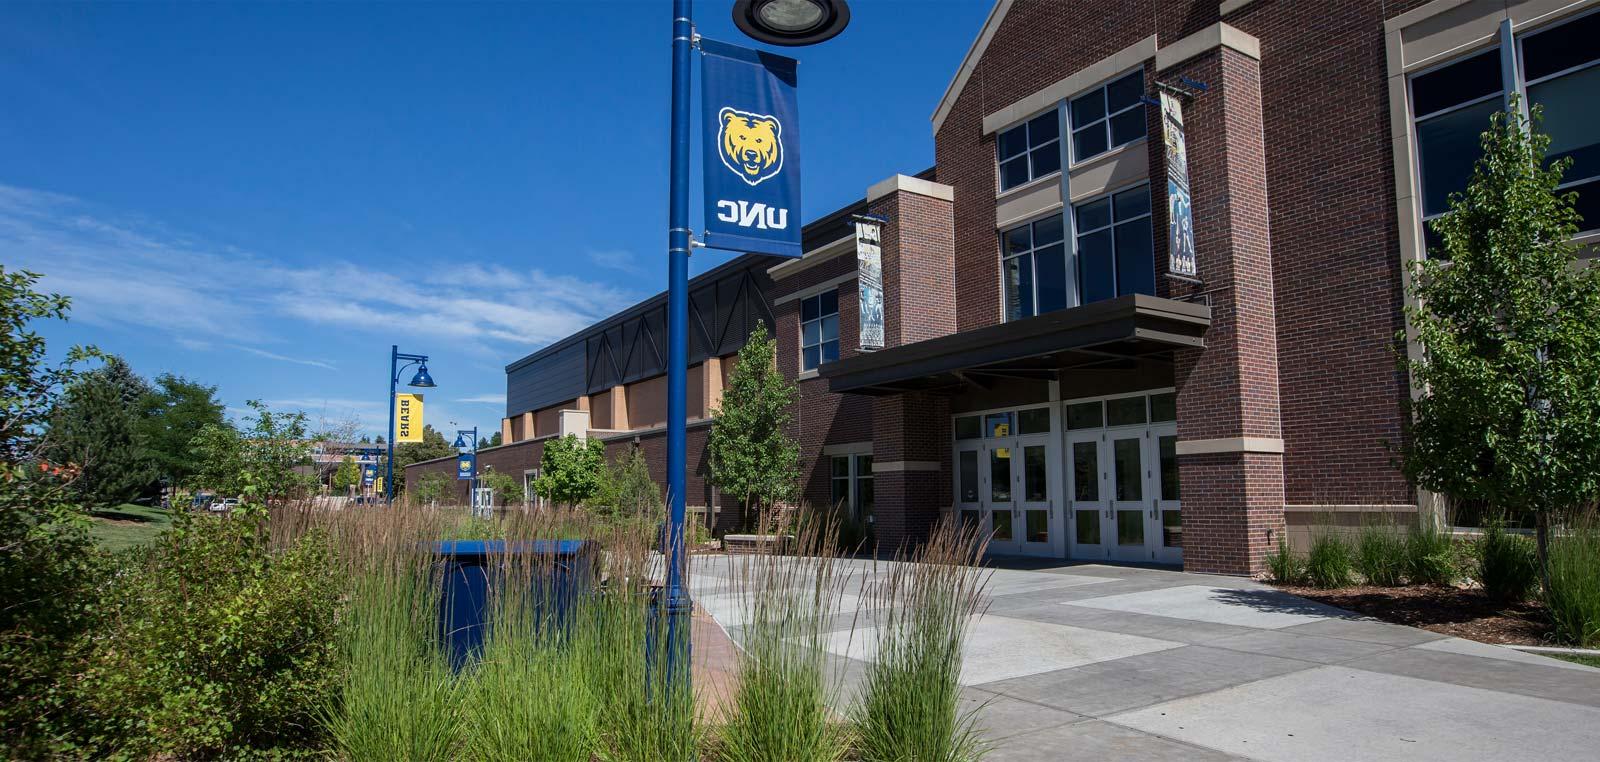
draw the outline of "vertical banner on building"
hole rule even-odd
[[[395,401],[396,443],[418,443],[423,441],[423,395],[419,393],[397,393]]]
[[[797,60],[702,38],[703,68],[704,201],[707,247],[797,257],[802,255],[801,234],[799,129],[796,90]]]
[[[1175,95],[1160,92],[1167,173],[1167,191],[1169,210],[1169,263],[1168,274],[1188,278],[1197,278],[1197,271],[1185,133],[1181,102]]]
[[[866,351],[883,349],[885,332],[881,252],[881,234],[882,218],[870,216],[856,216],[854,220],[856,235],[858,296],[858,327],[859,349]]]
[[[376,464],[368,464],[363,467],[362,486],[367,487],[373,486],[377,478],[377,468]]]
[[[470,452],[458,454],[457,477],[458,480],[470,480],[474,479],[476,475],[475,454]]]

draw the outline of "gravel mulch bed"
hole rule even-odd
[[[1508,605],[1489,598],[1479,589],[1433,586],[1382,587],[1362,586],[1330,590],[1296,586],[1279,586],[1286,592],[1385,621],[1419,628],[1446,635],[1494,644],[1549,645],[1550,626],[1542,604],[1529,602]]]

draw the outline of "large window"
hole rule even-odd
[[[1069,284],[1062,218],[1058,213],[1044,219],[1005,231],[1002,236],[1002,274],[1004,286],[1006,319],[1014,320],[1068,307]]]
[[[1073,161],[1082,161],[1144,137],[1146,133],[1146,118],[1143,106],[1144,86],[1140,70],[1076,97],[1070,103]]]
[[[838,298],[836,289],[831,289],[801,300],[801,371],[815,370],[821,363],[837,360],[839,355],[838,328]]]
[[[1080,302],[1084,304],[1132,293],[1154,294],[1154,255],[1151,226],[1151,210],[1148,184],[1105,196],[1074,206],[1074,215],[1076,232],[1077,276]]]
[[[1022,124],[999,134],[997,141],[997,158],[999,166],[1000,189],[1004,191],[1060,170],[1060,131],[1058,111],[1053,109]]]
[[[831,460],[831,495],[834,506],[847,508],[851,517],[868,523],[872,522],[874,499],[872,463],[874,457],[869,454],[833,456]]]
[[[1562,190],[1577,191],[1582,230],[1600,229],[1600,48],[1592,43],[1600,34],[1600,14],[1590,13],[1558,25],[1518,35],[1516,42],[1519,70],[1516,80],[1506,83],[1499,46],[1414,75],[1410,79],[1412,113],[1415,125],[1425,242],[1430,251],[1440,243],[1427,223],[1448,211],[1449,194],[1465,190],[1481,151],[1480,134],[1489,127],[1490,115],[1504,107],[1506,89],[1520,87],[1525,103],[1543,107],[1542,129],[1552,137],[1548,152],[1551,162],[1570,156],[1574,161],[1565,174]]]

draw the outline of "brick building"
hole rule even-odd
[[[734,354],[757,321],[776,326],[780,368],[800,387],[794,434],[802,445],[805,501],[870,515],[880,544],[914,540],[947,513],[993,532],[993,553],[1167,563],[1203,572],[1252,573],[1279,538],[1315,521],[1357,522],[1377,513],[1409,521],[1438,502],[1406,482],[1395,464],[1409,382],[1403,370],[1407,264],[1424,255],[1424,224],[1469,177],[1478,134],[1511,92],[1543,105],[1553,153],[1575,158],[1567,178],[1587,219],[1600,220],[1600,15],[1597,0],[1224,0],[998,1],[932,115],[936,167],[872,184],[861,201],[806,225],[801,260],[745,255],[691,282],[688,505],[718,529],[734,526],[738,510],[704,481],[703,441]],[[506,445],[481,454],[496,469],[533,475],[543,439],[568,432],[603,439],[611,450],[641,445],[659,470],[664,459],[664,296],[659,296],[507,366]],[[1167,277],[1169,197],[1159,93],[1182,93],[1198,277]],[[859,349],[854,214],[882,217],[884,348]]]

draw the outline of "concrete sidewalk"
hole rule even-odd
[[[1600,753],[1600,670],[1369,619],[1236,578],[1098,565],[994,570],[987,587],[988,611],[972,621],[961,678],[996,760],[1155,759],[1365,760],[1586,759]],[[886,573],[886,562],[848,561],[853,575],[828,626],[847,701],[870,653],[872,616],[865,597],[853,593]],[[736,573],[727,557],[696,557],[692,579],[697,601],[738,639],[739,607],[728,582]]]

